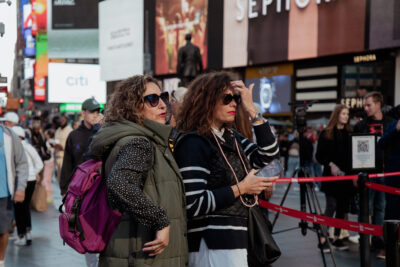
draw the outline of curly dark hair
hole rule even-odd
[[[141,108],[144,103],[143,95],[146,89],[146,84],[151,82],[159,86],[158,81],[154,78],[150,76],[140,75],[136,75],[122,81],[116,85],[115,91],[113,93],[108,103],[105,112],[105,122],[108,122],[120,120],[127,120],[143,125],[143,117],[141,114]]]
[[[194,80],[190,84],[186,93],[179,113],[177,117],[177,127],[179,131],[185,132],[196,131],[200,135],[208,136],[211,132],[211,127],[213,120],[215,107],[218,101],[222,96],[225,90],[232,88],[230,82],[236,79],[233,73],[222,71],[220,72],[213,72],[200,75]],[[236,109],[243,109],[242,105],[238,105]],[[232,127],[233,125],[224,125],[224,127]]]

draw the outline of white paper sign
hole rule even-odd
[[[376,137],[373,135],[367,135],[363,136],[352,136],[352,169],[371,169],[375,168],[375,141]]]

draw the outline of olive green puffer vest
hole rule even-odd
[[[144,243],[155,240],[155,231],[143,225],[136,222],[135,219],[125,214],[121,221],[105,251],[101,253],[100,258],[99,266],[122,267],[126,266],[143,267],[147,266],[158,267],[183,267],[188,265],[188,253],[186,233],[186,208],[183,182],[177,165],[174,159],[168,143],[168,139],[171,129],[170,127],[146,120],[145,127],[129,122],[124,122],[128,128],[129,135],[122,138],[114,145],[107,159],[105,166],[105,176],[107,176],[111,170],[113,164],[117,158],[120,148],[127,143],[133,138],[145,138],[150,141],[153,147],[153,168],[148,173],[143,190],[145,194],[151,201],[165,210],[170,221],[170,234],[169,245],[161,254],[154,257],[147,257],[148,253],[142,252]],[[100,138],[106,137],[100,133]]]

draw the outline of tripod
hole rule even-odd
[[[309,172],[302,154],[302,146],[305,140],[304,134],[306,129],[306,121],[305,117],[307,108],[313,104],[311,103],[304,102],[302,103],[292,103],[296,107],[295,114],[295,120],[297,128],[299,132],[299,145],[300,163],[300,167],[295,169],[291,177],[310,177]],[[321,237],[324,237],[328,245],[333,263],[335,267],[337,266],[332,247],[328,237],[327,228],[326,226],[315,223],[311,226],[309,226],[307,221],[301,220],[297,227],[286,229],[280,231],[274,232],[274,234],[288,231],[300,228],[303,236],[307,235],[307,229],[317,233],[318,244],[323,262],[325,267],[327,266],[322,244]],[[309,213],[319,215],[323,213],[317,196],[312,183],[299,183],[300,187],[300,211],[307,212],[307,205]],[[292,184],[290,182],[279,205],[283,206]],[[275,217],[272,224],[272,228],[274,227],[280,213],[276,213]]]

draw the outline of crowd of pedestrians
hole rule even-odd
[[[114,90],[103,114],[99,104],[93,97],[82,104],[81,121],[74,122],[64,115],[54,116],[51,124],[37,116],[22,123],[15,112],[6,112],[0,125],[0,216],[6,219],[0,221],[0,267],[4,265],[4,256],[13,219],[16,223],[18,238],[14,241],[14,245],[25,246],[32,244],[30,206],[32,195],[38,183],[45,187],[47,203],[53,203],[53,176],[58,183],[63,197],[68,193],[68,187],[76,167],[88,159],[103,160],[102,174],[106,181],[108,205],[122,214],[122,219],[106,249],[99,254],[85,254],[86,266],[247,266],[248,232],[249,209],[264,191],[267,200],[273,190],[272,182],[278,177],[257,177],[257,172],[279,158],[286,177],[294,176],[302,158],[311,176],[337,176],[353,174],[350,155],[352,133],[367,133],[379,136],[376,151],[377,162],[375,172],[398,171],[400,164],[400,123],[382,112],[383,96],[376,91],[365,95],[365,117],[355,124],[351,122],[350,109],[344,105],[336,105],[326,126],[308,127],[304,133],[290,132],[285,129],[275,130],[258,110],[252,99],[252,84],[247,88],[242,81],[238,81],[227,71],[199,75],[187,88],[180,87],[171,94],[162,91],[157,80],[149,76],[137,75],[120,82]],[[317,183],[316,189],[323,191],[326,199],[325,216],[347,219],[352,206],[357,206],[356,184],[349,181]],[[400,219],[399,209],[400,197],[370,190],[371,224],[382,225],[384,219]],[[343,239],[345,230],[332,229],[331,241],[334,248],[340,250],[349,249]],[[372,248],[379,250],[378,257],[385,258],[383,239],[372,237]],[[400,187],[399,176],[385,180],[377,178],[374,182]],[[322,251],[329,252],[328,240],[321,237]]]

